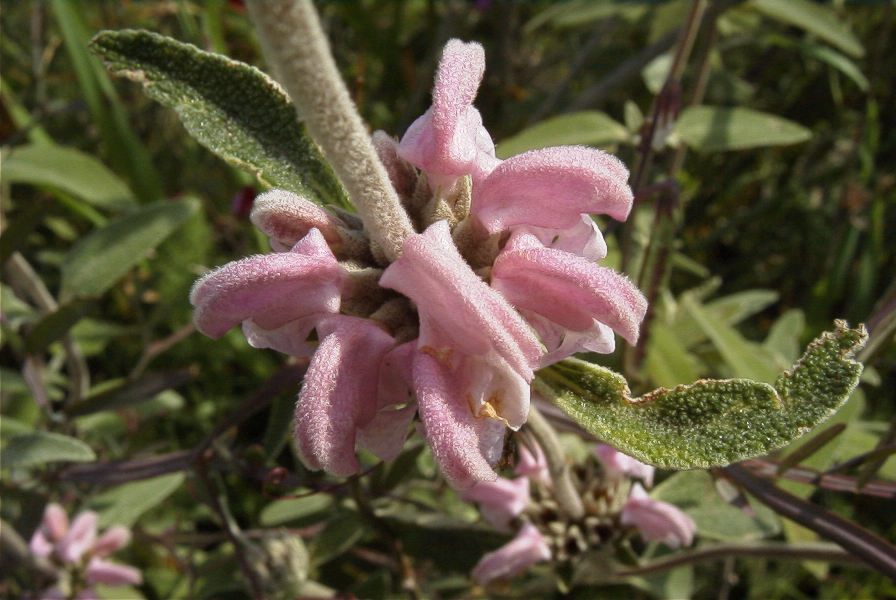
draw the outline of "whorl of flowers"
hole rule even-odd
[[[97,526],[98,515],[91,511],[80,512],[71,524],[64,510],[59,504],[52,503],[47,505],[40,525],[31,538],[29,548],[33,554],[49,561],[57,570],[59,579],[56,584],[45,590],[39,596],[40,600],[63,600],[69,598],[80,600],[90,600],[96,598],[95,585],[100,584],[111,586],[138,585],[142,580],[141,573],[135,568],[111,562],[106,557],[127,545],[131,538],[131,531],[125,526],[113,526],[98,536]]]
[[[457,488],[497,479],[494,469],[508,428],[516,430],[527,420],[533,371],[583,350],[607,353],[614,349],[614,331],[634,344],[647,306],[643,296],[627,278],[594,262],[606,256],[606,245],[590,214],[626,219],[633,203],[626,169],[619,160],[601,151],[579,146],[545,148],[501,160],[473,102],[484,71],[484,52],[481,45],[452,40],[445,46],[436,77],[431,108],[412,124],[399,143],[380,131],[373,135],[374,145],[415,231],[404,238],[400,256],[390,261],[355,215],[322,208],[293,193],[275,189],[258,197],[250,218],[270,239],[275,253],[248,257],[215,269],[196,282],[191,295],[197,328],[215,338],[240,323],[251,345],[311,359],[296,409],[295,431],[298,453],[307,466],[344,477],[360,470],[355,450],[361,446],[386,461],[397,456],[415,415],[445,478]]]

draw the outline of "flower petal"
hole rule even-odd
[[[655,469],[653,466],[645,464],[630,456],[618,451],[617,449],[610,445],[601,443],[595,447],[595,452],[600,460],[605,469],[611,476],[628,475],[632,477],[641,479],[648,487],[652,486]]]
[[[355,455],[356,429],[370,422],[376,414],[379,372],[382,359],[394,345],[394,339],[371,320],[340,315],[327,319],[318,326],[320,344],[311,361],[300,393],[295,416],[295,431],[298,452],[304,463],[311,469],[321,469],[338,476],[346,476],[358,472],[359,465]]]
[[[517,307],[534,312],[570,330],[583,331],[591,329],[594,319],[611,327],[630,343],[636,343],[639,331],[639,325],[644,316],[647,306],[645,298],[628,279],[612,270],[598,265],[584,258],[543,246],[533,235],[515,235],[495,261],[492,272],[492,286]]]
[[[412,368],[413,358],[416,348],[416,341],[411,341],[394,348],[385,355],[381,363],[378,387],[378,410],[375,416],[358,430],[358,444],[386,462],[393,460],[402,450],[410,425],[417,410],[417,406],[412,393]]]
[[[479,278],[463,260],[452,240],[447,222],[440,221],[430,226],[423,234],[409,236],[404,243],[402,256],[385,270],[380,280],[380,286],[396,289],[416,303],[420,319],[420,346],[440,347],[438,341],[448,340],[454,350],[470,355],[486,355],[492,348],[527,381],[531,380],[534,368],[538,365],[542,347],[525,321],[503,297]]]
[[[490,171],[499,162],[495,157],[491,137],[482,125],[480,114],[472,105],[484,72],[485,64],[484,49],[477,43],[466,43],[453,38],[445,45],[435,80],[432,106],[410,126],[399,144],[399,155],[428,174],[434,187],[444,187],[453,178],[469,174],[474,175],[474,180]]]
[[[69,526],[68,518],[63,508],[58,503],[48,503],[45,508],[41,523],[29,542],[30,551],[39,557],[49,557],[58,542],[64,537],[68,530]]]
[[[493,481],[498,478],[491,465],[499,457],[494,455],[494,449],[503,439],[506,428],[502,422],[489,418],[476,418],[465,396],[465,389],[447,365],[425,352],[418,352],[414,360],[414,382],[424,434],[427,439],[442,473],[450,485],[459,489],[467,488],[479,481]]]
[[[98,558],[92,558],[89,563],[87,568],[86,577],[88,584],[102,584],[112,586],[135,585],[142,582],[142,576],[140,571],[132,567],[118,564]]]
[[[484,585],[496,579],[506,579],[519,575],[535,563],[551,559],[550,549],[539,531],[531,523],[525,522],[514,539],[497,550],[487,554],[482,558],[473,570],[472,575],[477,582]]]
[[[328,244],[340,244],[339,227],[344,227],[344,223],[316,204],[290,191],[279,189],[273,189],[258,195],[255,199],[250,217],[251,221],[263,232],[270,237],[275,249],[281,251],[290,249],[300,240],[305,237],[312,228],[318,229]]]
[[[474,188],[474,199],[472,211],[488,232],[495,233],[517,226],[527,225],[561,229],[575,226],[580,220],[582,214],[607,214],[618,220],[626,219],[633,203],[633,195],[627,183],[628,171],[618,159],[599,150],[581,146],[561,146],[529,151],[505,160]]]
[[[131,536],[131,532],[129,528],[122,526],[113,526],[106,530],[93,544],[91,550],[92,555],[101,557],[106,556],[124,547],[130,542]]]
[[[691,545],[696,529],[696,523],[685,513],[672,504],[652,499],[640,483],[636,483],[632,488],[622,513],[621,524],[635,526],[646,541],[661,541],[674,548]]]
[[[528,504],[530,491],[529,479],[525,477],[510,479],[500,477],[494,481],[483,481],[461,491],[460,495],[465,501],[478,503],[483,517],[492,525],[500,529],[507,529],[514,518],[522,514]]]
[[[57,545],[57,551],[60,558],[66,563],[77,563],[92,545],[96,539],[98,516],[94,511],[84,511],[74,519],[69,530]]]
[[[273,329],[310,314],[338,312],[343,272],[318,229],[313,229],[289,252],[254,256],[229,263],[210,272],[196,282],[191,292],[190,301],[195,306],[194,321],[198,329],[211,337],[218,338],[235,325],[250,318],[263,329]]]
[[[546,247],[565,251],[595,261],[605,258],[607,254],[607,245],[595,221],[590,215],[584,214],[580,216],[580,222],[570,227],[561,229],[526,226],[521,226],[514,229],[514,234],[528,233],[534,236]]]

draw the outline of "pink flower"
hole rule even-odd
[[[651,499],[642,485],[634,484],[622,513],[621,524],[635,526],[646,541],[661,541],[674,548],[690,545],[696,530],[696,526],[693,520],[685,513],[673,505],[662,501]]]
[[[291,192],[274,190],[257,197],[250,219],[270,238],[274,253],[240,259],[210,272],[196,283],[191,294],[197,329],[215,338],[239,324],[251,345],[311,359],[296,409],[295,431],[298,454],[308,467],[343,476],[358,472],[357,448],[366,448],[385,461],[398,454],[415,415],[444,477],[458,489],[497,479],[495,468],[507,430],[516,430],[527,420],[533,371],[582,350],[612,352],[615,332],[634,343],[646,308],[643,297],[625,277],[592,262],[606,255],[606,244],[590,214],[599,212],[624,220],[633,203],[624,165],[599,150],[582,147],[547,148],[501,161],[473,103],[485,69],[483,47],[453,39],[446,45],[436,76],[431,109],[413,123],[399,143],[380,131],[373,135],[374,146],[417,232],[403,235],[401,256],[391,261],[367,236],[389,224],[365,224],[356,216],[317,206]]]
[[[551,559],[551,550],[535,526],[526,521],[520,529],[514,539],[497,550],[487,554],[478,562],[472,573],[475,580],[484,585],[496,579],[512,578],[522,573],[535,563]]]
[[[625,475],[641,479],[647,487],[652,486],[655,468],[619,451],[610,445],[601,443],[596,446],[595,452],[604,467],[607,474],[612,477],[618,477]]]
[[[78,592],[77,598],[94,598],[93,586],[97,584],[116,586],[139,584],[142,580],[140,572],[133,568],[108,561],[104,558],[130,543],[130,530],[122,526],[114,526],[105,531],[101,536],[97,537],[97,514],[91,511],[81,512],[70,525],[64,510],[58,504],[52,503],[46,506],[41,524],[30,540],[29,547],[35,555],[48,559],[65,571],[83,572],[83,576],[71,577],[75,581],[83,580],[85,587]],[[69,596],[55,586],[42,592],[41,598],[65,598]]]
[[[491,170],[497,162],[491,137],[483,126],[480,113],[472,105],[485,69],[484,51],[481,45],[452,39],[445,46],[436,76],[432,107],[413,123],[403,137],[399,149],[399,155],[426,173],[432,187],[447,189],[459,178],[471,174],[475,180]]]

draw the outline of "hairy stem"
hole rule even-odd
[[[313,4],[311,0],[247,2],[247,8],[258,33],[265,56],[274,72],[295,104],[310,133],[330,161],[353,201],[373,243],[378,246],[390,262],[400,257],[403,240],[414,231],[409,217],[405,211],[383,165],[378,158],[368,132],[353,102],[337,68]]]
[[[556,501],[571,519],[581,519],[584,515],[584,507],[570,476],[570,466],[556,433],[552,427],[532,403],[526,425],[544,452],[553,486]]]

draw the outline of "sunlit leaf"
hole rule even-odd
[[[675,134],[689,146],[699,151],[714,152],[795,144],[809,140],[812,134],[808,129],[794,122],[775,115],[741,107],[693,106],[683,110],[675,127]]]
[[[56,189],[69,194],[97,207],[111,209],[119,209],[134,205],[134,195],[126,183],[95,157],[72,148],[48,144],[46,145],[26,145],[13,148],[3,160],[2,178],[3,184],[22,183]]]
[[[557,404],[581,425],[600,439],[641,460],[661,467],[677,469],[706,468],[764,454],[788,444],[831,416],[847,399],[857,384],[863,366],[852,358],[868,337],[863,326],[852,330],[839,320],[835,331],[824,334],[812,343],[794,367],[777,378],[773,385],[745,379],[703,380],[671,389],[661,388],[638,398],[632,398],[626,380],[611,370],[576,359],[568,359],[541,370],[533,385],[537,391]]]
[[[844,52],[854,57],[860,57],[864,55],[865,51],[860,41],[833,9],[816,2],[811,2],[807,0],[751,0],[747,5],[769,17],[782,22],[802,29],[816,36],[837,47]]]
[[[126,214],[95,230],[76,244],[64,259],[62,270],[61,296],[65,299],[98,296],[114,285],[118,279],[152,252],[154,248],[181,226],[199,206],[194,200],[152,203]]]
[[[687,471],[677,473],[666,479],[650,492],[651,497],[673,504],[685,511],[695,522],[701,538],[706,538],[733,542],[758,540],[777,534],[781,528],[780,521],[772,510],[759,503],[752,505],[753,515],[728,503],[721,498],[713,483],[713,479],[704,471]]]
[[[160,504],[174,492],[185,481],[185,475],[181,473],[173,473],[144,480],[123,484],[95,496],[91,501],[91,508],[99,514],[99,527],[107,527],[111,525],[119,525],[130,526],[146,511]]]
[[[85,443],[80,440],[64,435],[41,431],[34,432],[15,436],[9,439],[0,453],[0,464],[4,468],[11,468],[35,466],[53,462],[86,462],[95,460],[96,456],[93,450]]]
[[[333,498],[327,493],[318,493],[300,497],[273,501],[263,508],[260,515],[260,524],[267,526],[274,526],[288,524],[295,526],[310,525],[315,522],[324,520],[333,509]]]
[[[91,49],[105,60],[111,71],[141,83],[149,96],[175,110],[189,132],[204,145],[230,163],[250,171],[268,185],[291,190],[317,203],[348,206],[346,195],[334,172],[298,119],[296,112],[282,88],[260,71],[251,66],[148,31],[136,30],[103,31],[90,42]]]

